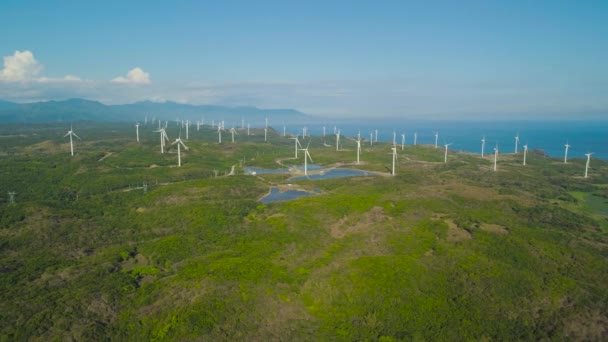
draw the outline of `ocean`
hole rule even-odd
[[[286,125],[287,132],[294,134],[302,134],[302,129],[305,125],[309,135],[322,135],[324,125],[328,135],[333,135],[335,127],[340,130],[343,136],[356,137],[359,130],[363,139],[368,141],[372,132],[378,129],[378,141],[392,141],[394,130],[397,134],[397,144],[401,144],[401,134],[406,133],[405,144],[410,145],[414,143],[414,133],[417,133],[417,144],[435,144],[435,132],[438,132],[438,145],[451,144],[449,149],[477,153],[481,153],[481,140],[485,135],[485,154],[493,153],[493,149],[496,145],[501,153],[513,153],[515,149],[515,136],[519,136],[518,150],[523,152],[523,145],[528,144],[528,150],[542,150],[551,157],[560,158],[564,157],[566,142],[570,145],[568,153],[568,159],[579,158],[586,158],[584,153],[593,153],[592,158],[608,160],[608,121],[404,121],[392,120],[388,121],[372,120],[361,120],[291,125]],[[282,126],[276,125],[275,130],[282,132]]]

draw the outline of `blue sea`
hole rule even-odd
[[[501,153],[513,153],[515,148],[515,136],[519,135],[519,143],[518,150],[522,152],[524,144],[528,144],[529,150],[537,149],[542,150],[549,156],[557,158],[564,158],[565,144],[571,145],[568,152],[568,159],[585,158],[585,153],[593,153],[592,158],[598,158],[608,160],[608,121],[425,121],[397,120],[384,121],[378,120],[362,120],[308,124],[286,125],[287,131],[293,134],[302,134],[302,129],[305,125],[309,135],[322,135],[324,126],[328,135],[333,135],[335,127],[340,130],[342,135],[356,137],[359,130],[363,139],[368,141],[372,132],[378,129],[378,141],[392,141],[394,130],[397,134],[397,143],[401,144],[401,134],[406,133],[406,145],[414,144],[414,133],[417,133],[417,144],[435,144],[435,132],[438,132],[438,145],[450,144],[450,149],[479,153],[481,152],[481,138],[486,137],[485,153],[492,153],[493,149],[497,144]],[[274,126],[278,132],[282,132],[282,126]]]

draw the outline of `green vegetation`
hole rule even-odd
[[[70,158],[64,125],[0,126],[0,336],[0,341],[45,340],[331,340],[398,341],[421,340],[602,340],[608,332],[608,163],[596,159],[590,179],[580,177],[583,159],[564,165],[536,155],[528,155],[528,166],[521,166],[519,156],[503,155],[497,172],[491,171],[492,161],[467,154],[453,154],[447,166],[442,163],[444,150],[412,145],[399,152],[397,175],[294,182],[281,174],[252,176],[242,175],[244,166],[272,168],[302,163],[293,159],[293,141],[272,132],[266,144],[262,130],[240,131],[237,144],[231,144],[227,133],[218,145],[216,132],[208,128],[190,130],[189,150],[182,153],[183,166],[178,169],[175,149],[160,155],[158,134],[150,127],[140,129],[141,143],[134,142],[134,129],[123,124],[77,123],[76,155]],[[356,144],[345,138],[342,152],[325,146],[319,138],[313,138],[309,150],[315,162],[328,166],[354,163]],[[288,184],[307,190],[320,189],[320,195],[261,206],[257,201],[271,186]],[[391,161],[390,145],[381,143],[364,147],[360,169],[385,173]],[[16,204],[8,204],[7,191],[16,191]],[[178,128],[170,127],[167,134],[174,139]],[[235,176],[227,176],[234,164]]]

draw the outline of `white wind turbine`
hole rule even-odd
[[[590,163],[590,161],[591,155],[594,153],[587,153],[584,155],[588,158],[587,159],[585,167],[585,173],[584,177],[587,178],[588,178],[588,171]]]
[[[136,141],[139,142],[139,125],[138,121],[135,125],[136,129]]]
[[[306,177],[307,175],[307,164],[308,158],[312,164],[313,161],[308,151],[308,148],[310,144],[310,140],[306,148],[300,150],[304,151],[304,173]]]
[[[373,146],[373,132],[370,132],[370,146]]]
[[[339,151],[340,137],[341,131],[339,130],[337,130],[336,135],[336,151]]]
[[[72,126],[71,124],[70,129],[64,137],[69,136],[70,142],[70,152],[72,157],[74,155],[73,142],[73,136],[77,138],[78,140],[82,140],[74,133]]]
[[[294,136],[296,137],[290,138],[290,139],[294,140],[295,150],[295,159],[299,158],[298,157],[298,146],[302,147],[299,141],[298,136]]]
[[[396,146],[396,132],[394,129],[393,134],[393,146]]]
[[[218,124],[217,128],[218,136],[218,143],[221,144],[222,142],[222,130],[223,130],[221,125]]]
[[[248,121],[247,126],[247,135],[250,136],[250,124]]]
[[[526,164],[526,160],[528,148],[528,144],[526,144],[524,145],[523,146],[524,149],[523,162],[524,167]]]
[[[443,145],[445,146],[444,164],[445,163],[447,163],[448,147],[452,144],[450,143],[448,144]]]
[[[563,146],[565,146],[565,150],[564,163],[565,164],[567,163],[568,151],[571,146],[568,142]]]
[[[169,139],[166,133],[165,127],[153,132],[155,132],[160,133],[160,137],[161,153],[162,155],[164,152],[165,140],[168,141],[169,141]]]
[[[234,127],[233,126],[230,130],[232,138],[232,142],[234,145],[235,141],[234,138],[235,134],[238,135],[238,133],[236,133],[236,131]]]
[[[397,155],[397,150],[395,146],[394,146],[390,149],[392,149],[392,173],[391,171],[392,176],[395,176],[395,170]]]
[[[286,135],[286,127],[287,126],[283,125],[283,137],[287,136]]]
[[[481,156],[483,159],[484,155],[485,143],[486,143],[485,136],[482,136],[481,145]]]
[[[436,131],[435,134],[435,148],[438,148],[438,131]]]
[[[402,137],[401,142],[401,148],[402,152],[404,150],[405,142],[405,133],[402,133],[401,136]]]
[[[378,129],[375,129],[375,142],[378,142]]]
[[[184,147],[185,150],[188,150],[188,148],[183,142],[181,139],[181,135],[171,144],[177,144],[178,158],[178,167],[181,167],[181,150],[180,145]]]
[[[360,159],[361,145],[361,141],[360,134],[356,142],[357,144],[357,165],[361,164],[360,163]]]
[[[519,135],[520,134],[517,134],[514,139],[515,139],[515,146],[514,153],[517,154],[518,152]]]
[[[494,149],[494,169],[492,170],[497,171],[497,160],[498,154],[499,152],[497,144]]]
[[[186,120],[185,126],[186,130],[186,140],[189,140],[189,130],[190,120]],[[181,142],[181,139],[180,140]]]
[[[414,135],[414,141],[413,145],[416,146],[417,144],[417,132],[415,132]]]

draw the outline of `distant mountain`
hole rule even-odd
[[[57,122],[80,121],[143,121],[146,115],[150,121],[153,117],[164,120],[174,120],[178,119],[195,121],[203,119],[207,122],[214,120],[224,120],[228,126],[240,124],[241,120],[257,125],[266,118],[270,118],[274,122],[290,122],[307,121],[310,117],[304,113],[291,109],[262,109],[247,106],[237,107],[210,105],[193,105],[170,102],[161,103],[146,101],[122,105],[105,105],[99,102],[83,99],[71,99],[63,101],[50,101],[20,104],[0,100],[0,122]]]

